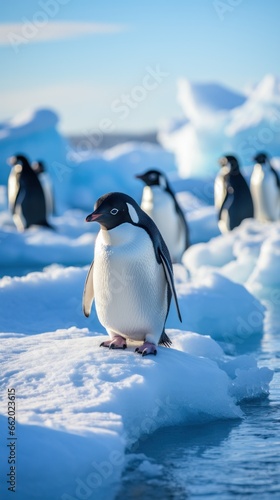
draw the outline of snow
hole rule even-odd
[[[79,485],[90,488],[98,498],[112,498],[116,484],[124,464],[124,446],[131,450],[137,440],[161,427],[183,423],[200,423],[215,419],[242,417],[242,413],[236,403],[244,398],[267,394],[272,372],[265,367],[258,369],[252,374],[250,365],[241,359],[237,365],[239,370],[229,376],[226,369],[217,365],[223,361],[223,354],[212,340],[211,358],[215,352],[216,362],[209,358],[188,353],[188,340],[193,334],[188,333],[183,351],[161,347],[157,357],[143,358],[133,352],[136,345],[129,345],[127,351],[108,351],[99,347],[101,336],[73,327],[33,336],[13,334],[1,336],[2,358],[1,365],[3,377],[17,391],[18,423],[17,434],[20,445],[20,474],[18,478],[18,493],[21,499],[36,498],[43,484],[49,486],[39,495],[42,499],[59,498],[63,495],[73,495]],[[6,421],[3,416],[0,422],[4,434]],[[201,351],[205,351],[204,336],[201,340]],[[199,338],[196,334],[195,340],[198,350]],[[173,337],[176,333],[171,330],[167,332]],[[4,443],[0,453],[5,454]],[[5,405],[0,409],[5,415]],[[190,352],[194,348],[190,340]]]
[[[0,416],[1,435],[7,436],[7,387],[15,387],[17,396],[17,496],[20,500],[89,498],[108,499],[115,497],[127,459],[126,453],[136,451],[139,442],[158,429],[175,425],[202,424],[214,420],[243,418],[240,402],[267,396],[273,372],[265,366],[259,367],[251,351],[252,343],[261,340],[266,311],[263,300],[269,297],[279,301],[280,222],[262,224],[254,220],[247,220],[230,233],[220,236],[213,201],[213,171],[209,159],[214,150],[218,152],[223,127],[234,114],[239,134],[243,129],[237,113],[252,99],[276,110],[278,85],[275,79],[268,79],[262,87],[252,90],[251,98],[213,84],[190,86],[181,82],[181,98],[185,108],[190,103],[187,119],[165,131],[166,138],[180,137],[177,146],[189,133],[197,144],[202,165],[188,163],[189,172],[204,173],[203,178],[185,178],[187,171],[181,164],[177,173],[174,156],[157,145],[129,143],[104,151],[90,152],[84,143],[74,152],[58,129],[59,119],[51,109],[25,112],[0,126],[0,267],[0,318],[2,393]],[[107,334],[99,322],[94,309],[89,319],[82,315],[82,295],[85,278],[94,253],[94,243],[98,228],[96,224],[86,224],[85,219],[99,195],[112,190],[123,191],[140,201],[143,185],[133,177],[151,167],[161,168],[168,176],[188,221],[192,246],[184,254],[182,263],[174,266],[175,283],[183,320],[180,324],[173,302],[166,327],[172,342],[172,348],[159,347],[157,356],[142,357],[134,352],[137,343],[129,342],[127,351],[112,351],[99,347]],[[33,227],[23,233],[17,232],[7,208],[6,185],[9,169],[5,162],[7,157],[18,152],[24,153],[32,160],[43,159],[52,179],[59,213],[50,220],[55,230]],[[143,457],[138,472],[148,478],[160,476],[161,468]],[[1,456],[7,457],[6,441],[1,439]],[[201,124],[198,111],[203,109],[205,124]],[[217,130],[212,152],[207,149]],[[203,129],[202,138],[195,134]],[[1,499],[3,483],[2,477],[0,483]]]
[[[195,276],[203,275],[206,272],[217,272],[235,282],[243,284],[257,296],[263,293],[264,289],[272,290],[279,287],[280,283],[280,222],[270,223],[261,223],[252,219],[248,219],[243,221],[241,225],[229,233],[212,239],[208,243],[203,243],[190,247],[185,253],[183,257],[183,262],[191,274]]]
[[[268,149],[272,156],[280,156],[280,83],[277,77],[267,74],[247,95],[243,95],[227,88],[217,83],[196,83],[182,78],[178,83],[178,100],[188,121],[178,120],[176,127],[174,118],[169,126],[165,126],[159,134],[160,143],[169,151],[175,154],[179,172],[182,177],[215,176],[218,171],[217,159],[224,153],[235,152],[241,161],[241,165],[252,165],[253,157],[258,151]]]

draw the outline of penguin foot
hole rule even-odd
[[[142,346],[136,348],[135,351],[136,352],[137,352],[143,356],[145,356],[151,354],[156,355],[157,353],[156,345],[152,343],[145,341]]]
[[[107,347],[110,349],[123,349],[123,350],[127,348],[126,340],[122,337],[122,336],[118,335],[114,337],[113,340],[111,339],[107,341],[102,342],[100,345],[100,346]]]

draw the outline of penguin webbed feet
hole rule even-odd
[[[156,345],[147,341],[145,341],[142,345],[142,346],[136,348],[135,351],[136,352],[141,355],[144,356],[151,354],[156,355],[157,353]]]
[[[119,335],[118,335],[114,337],[114,338],[107,341],[103,341],[100,345],[100,347],[107,347],[110,349],[123,349],[123,350],[127,348],[126,339]]]

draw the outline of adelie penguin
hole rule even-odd
[[[172,295],[173,295],[180,321],[181,317],[174,284],[171,260],[167,247],[157,227],[150,217],[141,209],[134,199],[125,194],[115,192],[106,194],[97,200],[94,211],[86,217],[87,222],[98,222],[100,226],[95,245],[95,258],[90,267],[85,284],[83,298],[83,310],[86,317],[90,315],[93,299],[95,303],[97,315],[100,322],[106,329],[110,338],[100,345],[112,349],[123,349],[127,348],[126,339],[144,342],[136,351],[143,356],[157,353],[157,345],[162,344],[169,347],[171,342],[165,332],[165,324],[169,310]]]
[[[37,175],[43,189],[46,205],[46,210],[47,216],[52,216],[54,213],[54,195],[52,183],[49,175],[47,171],[46,170],[44,163],[41,161],[34,161],[36,162],[32,162],[32,167],[35,172]]]
[[[166,177],[163,173],[157,170],[150,170],[135,177],[140,179],[146,184],[143,191],[141,207],[154,221],[162,235],[171,255],[172,262],[180,262],[184,252],[189,246],[189,232],[186,220]]]
[[[255,216],[260,222],[271,221],[275,221],[280,219],[280,182],[278,174],[271,164],[268,155],[263,152],[259,152],[254,158],[255,163],[250,182],[250,187],[254,205]]]
[[[214,192],[215,206],[218,213],[218,225],[221,232],[224,233],[230,231],[241,224],[244,219],[254,217],[254,212],[253,203],[250,191],[245,179],[241,174],[238,161],[235,156],[230,155],[226,155],[219,159],[221,170],[215,179]]]
[[[17,155],[9,158],[8,162],[12,167],[12,169],[8,179],[8,197],[9,207],[11,211],[15,225],[19,231],[23,231],[33,225],[38,225],[47,227],[51,227],[48,223],[46,217],[46,205],[43,190],[37,175],[32,168],[26,157],[22,155]]]

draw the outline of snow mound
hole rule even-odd
[[[3,274],[11,268],[15,269],[43,267],[54,263],[66,265],[85,265],[92,259],[95,236],[98,229],[97,225],[89,225],[85,223],[85,219],[86,213],[76,210],[68,210],[62,216],[50,218],[51,223],[55,229],[54,231],[46,228],[33,227],[22,233],[17,232],[12,222],[10,214],[6,212],[0,215],[0,223],[2,220],[2,227],[0,227],[0,264]]]
[[[1,124],[0,135],[0,139],[9,139],[11,140],[18,139],[27,135],[36,132],[40,132],[46,130],[50,128],[54,128],[58,123],[58,116],[52,110],[46,109],[40,109],[36,110],[26,110],[17,115],[10,120]]]
[[[6,162],[8,157],[19,153],[24,154],[28,157],[30,161],[39,160],[43,160],[53,180],[58,180],[56,173],[56,165],[64,164],[68,153],[67,141],[61,135],[57,130],[58,116],[52,110],[46,109],[40,109],[36,110],[28,110],[21,113],[8,122],[0,124],[0,160],[1,164],[0,175],[0,184],[6,185],[10,169]],[[58,189],[56,195],[61,194],[61,189]],[[60,187],[62,186],[55,186],[55,190]]]
[[[182,326],[176,316],[176,312],[172,303],[171,312],[167,321],[167,327],[172,328],[181,328],[205,335],[209,335],[214,339],[223,342],[237,345],[241,344],[251,337],[257,336],[259,337],[263,330],[263,326],[265,307],[242,285],[235,283],[219,273],[212,272],[198,277],[188,283],[177,283],[177,289],[183,321]]]
[[[201,243],[188,249],[183,256],[183,262],[193,277],[205,275],[205,273],[218,272],[234,281],[245,284],[248,289],[257,296],[263,296],[266,292],[270,294],[275,290],[279,289],[280,283],[280,222],[274,222],[263,224],[255,220],[245,220],[239,227],[234,229],[231,233],[214,238],[207,243]]]
[[[246,97],[243,95],[217,83],[192,83],[189,81],[181,78],[178,83],[178,99],[184,111],[187,118],[191,120],[198,118],[199,114],[210,112],[214,112],[226,110],[230,110],[238,106],[241,106],[246,101]]]

